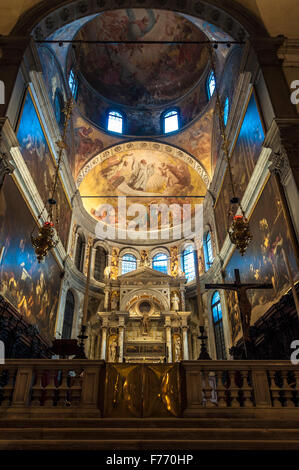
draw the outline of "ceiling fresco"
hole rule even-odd
[[[93,88],[106,98],[114,102],[130,106],[166,104],[182,96],[191,90],[197,83],[207,66],[208,56],[207,46],[201,44],[191,45],[143,45],[122,44],[105,46],[97,44],[82,44],[78,59],[81,71]],[[161,10],[143,9],[127,9],[107,12],[100,15],[81,28],[75,39],[90,40],[108,40],[173,41],[208,40],[207,36],[187,19],[178,14]]]
[[[109,224],[110,220],[106,213],[103,216],[102,206],[109,203],[115,209],[116,217],[116,224],[118,224],[118,210],[119,196],[127,196],[127,206],[133,204],[142,204],[146,208],[148,216],[151,204],[191,204],[192,210],[195,203],[200,204],[204,201],[194,196],[205,196],[209,179],[208,175],[198,162],[189,155],[174,147],[154,142],[144,141],[135,141],[116,146],[96,156],[82,169],[77,178],[77,182],[85,209],[94,218]],[[193,217],[193,211],[189,214]]]

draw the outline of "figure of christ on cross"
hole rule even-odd
[[[241,282],[239,269],[234,269],[235,277],[235,282],[231,284],[230,283],[218,284],[205,284],[205,289],[215,289],[232,290],[237,292],[241,321],[242,327],[245,352],[247,359],[254,358],[248,356],[254,356],[253,348],[251,343],[250,330],[251,312],[252,308],[247,296],[247,289],[273,289],[272,284],[266,283],[262,284],[252,283],[247,283],[242,284]]]

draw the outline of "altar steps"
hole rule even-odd
[[[0,450],[148,450],[209,450],[213,449],[264,450],[299,450],[299,425],[294,421],[281,421],[249,419],[214,419],[196,418],[184,419],[107,419],[103,418],[95,419],[60,419],[33,418],[29,419],[0,419]]]

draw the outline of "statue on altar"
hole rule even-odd
[[[180,299],[177,293],[175,291],[172,297],[172,310],[175,311],[179,311],[179,305]]]
[[[109,343],[108,358],[108,362],[116,362],[117,356],[117,341],[115,336],[113,337],[112,337]]]
[[[174,341],[174,362],[179,362],[181,359],[181,339],[179,335],[177,335]]]

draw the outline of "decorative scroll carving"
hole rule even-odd
[[[0,189],[2,188],[6,176],[13,173],[14,169],[15,169],[13,165],[8,159],[7,155],[4,153],[0,152]]]

